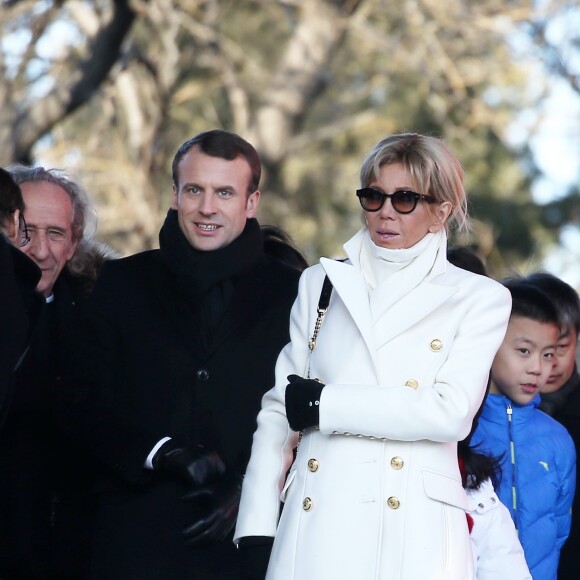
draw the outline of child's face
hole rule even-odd
[[[557,324],[541,323],[531,319],[519,316],[513,316],[509,322],[507,332],[503,342],[495,357],[491,371],[491,381],[490,392],[507,396],[514,402],[521,405],[529,403],[538,393],[545,384],[552,370],[559,333]]]
[[[560,389],[571,376],[574,369],[577,341],[576,329],[572,327],[568,327],[558,338],[553,367],[547,382],[542,392],[545,393],[551,393]]]

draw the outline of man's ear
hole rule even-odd
[[[246,218],[252,218],[256,216],[258,206],[261,194],[259,190],[256,191],[249,195],[247,200],[246,207]]]
[[[452,211],[452,205],[450,201],[445,201],[439,204],[438,204],[433,214],[434,219],[432,224],[429,228],[429,233],[434,233],[444,228],[447,221]]]
[[[176,186],[175,187],[175,183],[172,188],[172,197],[171,208],[177,210],[178,208],[178,194]]]

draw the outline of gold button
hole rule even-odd
[[[405,386],[415,389],[417,389],[419,385],[417,381],[414,379],[410,379],[405,382]]]
[[[388,498],[387,503],[390,508],[395,510],[399,508],[400,507],[400,503],[399,499],[393,496],[392,496]]]
[[[443,345],[442,341],[438,339],[435,339],[431,341],[430,346],[431,350],[435,352],[437,352],[441,350],[443,346]]]
[[[396,456],[391,459],[391,467],[395,470],[399,470],[403,468],[404,462],[402,458],[398,456]]]
[[[319,462],[315,459],[312,458],[308,460],[308,468],[311,472],[315,472],[318,470],[319,466]]]
[[[306,511],[310,511],[312,508],[312,502],[311,498],[307,497],[303,499],[303,510]]]

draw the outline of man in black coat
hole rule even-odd
[[[103,580],[127,579],[172,580],[239,578],[238,553],[231,541],[242,479],[249,455],[262,395],[274,384],[275,358],[289,339],[289,312],[297,292],[299,270],[264,253],[264,239],[255,217],[259,199],[260,160],[254,148],[235,134],[217,130],[199,134],[180,147],[173,162],[173,201],[159,236],[160,248],[106,264],[89,302],[81,341],[87,349],[69,383],[81,387],[84,395],[72,397],[65,420],[72,432],[97,455],[103,466],[91,578]]]
[[[0,433],[0,576],[4,580],[81,579],[87,566],[94,499],[92,493],[94,460],[86,459],[86,452],[80,453],[74,441],[66,437],[56,424],[62,391],[61,376],[71,361],[77,344],[74,329],[77,310],[85,296],[86,277],[78,275],[80,262],[87,263],[87,241],[82,238],[89,200],[83,189],[61,171],[13,165],[10,169],[13,178],[20,186],[24,200],[28,243],[20,247],[20,259],[36,263],[39,276],[36,281],[44,303],[28,352],[16,372],[13,391],[5,420]],[[74,276],[71,266],[74,262],[76,267]]]

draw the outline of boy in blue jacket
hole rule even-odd
[[[491,370],[490,391],[471,443],[479,451],[500,458],[501,480],[497,491],[501,501],[507,506],[514,521],[532,577],[536,580],[557,580],[559,553],[570,531],[572,502],[574,497],[576,460],[574,444],[565,427],[538,409],[540,402],[539,394],[551,372],[560,330],[558,312],[545,294],[524,278],[507,280],[503,283],[512,293],[512,311],[505,338],[496,355]]]

